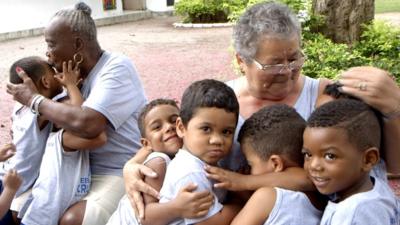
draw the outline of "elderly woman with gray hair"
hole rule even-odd
[[[303,118],[307,119],[315,108],[320,104],[331,99],[322,92],[331,81],[324,79],[314,79],[301,74],[301,69],[306,59],[301,49],[301,27],[299,21],[286,5],[271,2],[255,4],[243,14],[235,26],[233,36],[236,53],[236,59],[244,75],[226,83],[234,89],[240,105],[240,113],[237,132],[245,120],[263,107],[278,104],[286,104],[295,108]],[[397,148],[400,135],[400,90],[387,72],[373,67],[356,67],[348,70],[341,74],[339,82],[343,85],[341,91],[359,98],[377,109],[385,115],[384,126],[385,135],[384,139],[385,147],[382,153],[386,161],[386,165],[389,172],[400,173],[400,152]],[[229,157],[222,161],[221,165],[231,171],[215,167],[206,168],[210,178],[218,181],[215,187],[225,188],[233,191],[246,190],[255,190],[264,186],[275,186],[295,190],[309,190],[314,189],[305,172],[300,168],[289,169],[284,172],[259,175],[244,175],[234,172],[242,168],[246,163],[237,142]],[[143,208],[139,192],[156,195],[156,191],[141,181],[141,176],[150,174],[147,167],[130,162],[126,164],[124,171],[126,186],[134,206],[142,216]],[[386,172],[383,165],[377,170],[383,178]],[[137,174],[133,178],[132,174]]]

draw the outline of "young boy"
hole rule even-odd
[[[90,149],[103,145],[106,141],[105,133],[94,139],[85,139],[77,137],[67,131],[54,129],[47,139],[44,155],[40,155],[40,172],[35,182],[31,193],[20,209],[18,217],[22,219],[22,224],[30,224],[28,225],[40,224],[57,225],[59,218],[62,214],[69,206],[82,198],[88,192],[90,183],[90,173],[88,152],[74,150],[79,149]],[[31,77],[41,95],[51,98],[62,92],[62,85],[66,88],[69,99],[62,101],[75,105],[82,105],[83,99],[77,86],[79,78],[79,70],[77,67],[73,68],[73,61],[64,62],[62,73],[56,74],[47,62],[37,57],[27,57],[15,62],[10,71],[10,81],[19,83],[17,71],[23,70],[27,72]],[[40,99],[34,97],[31,104],[30,111],[34,112],[36,105],[40,104]],[[46,119],[35,114],[38,118],[39,123],[47,123]],[[25,158],[21,163],[33,163]],[[42,152],[32,152],[32,149],[28,154],[39,154]],[[36,70],[32,68],[43,68],[40,70]],[[29,151],[29,149],[20,149],[23,151]]]
[[[11,210],[18,213],[25,202],[31,191],[30,191],[39,174],[39,170],[47,139],[50,132],[51,126],[45,118],[32,112],[30,108],[22,105],[17,102],[14,107],[12,114],[12,125],[11,129],[12,137],[12,141],[15,145],[17,150],[15,155],[5,162],[0,169],[0,175],[2,178],[9,169],[15,169],[22,178],[22,183],[16,194],[16,198],[12,201]],[[9,78],[10,82],[16,84],[23,82],[16,72],[17,68],[25,70],[29,74],[37,89],[47,98],[53,98],[62,92],[62,87],[55,79],[53,70],[46,61],[39,57],[34,56],[23,58],[15,62],[11,67],[9,72],[10,76]]]
[[[241,144],[241,148],[251,169],[251,175],[257,175],[267,173],[280,172],[290,167],[301,167],[303,163],[303,157],[301,153],[303,142],[303,133],[305,126],[305,121],[293,108],[282,104],[263,108],[245,121],[239,132],[238,140]],[[314,206],[316,196],[312,193],[304,193],[280,188],[264,187],[255,191],[244,207],[231,223],[235,225],[247,224],[245,225],[280,224],[297,224],[318,225],[323,213]]]
[[[4,163],[0,170],[0,176],[3,177],[8,170],[15,169],[22,178],[22,183],[16,194],[16,198],[12,202],[10,208],[14,213],[14,220],[16,220],[17,214],[21,209],[31,192],[32,187],[39,174],[39,170],[47,139],[50,132],[51,126],[46,119],[39,115],[33,113],[32,108],[16,103],[12,113],[12,129],[11,127],[12,141],[18,150],[14,156]],[[47,98],[57,99],[56,96],[62,92],[62,87],[55,79],[53,70],[46,61],[39,57],[33,56],[26,57],[16,61],[10,68],[10,82],[15,84],[22,83],[22,79],[17,75],[16,70],[25,70],[30,74],[36,88]]]
[[[353,224],[373,225],[378,224],[399,225],[400,205],[399,201],[392,192],[387,184],[381,180],[370,176],[370,171],[379,160],[379,151],[381,140],[381,130],[377,117],[368,105],[358,100],[344,99],[339,99],[327,103],[316,109],[308,119],[306,128],[303,136],[304,140],[303,148],[304,160],[304,166],[310,178],[320,193],[332,196],[323,214],[321,224],[338,224],[342,225]]]
[[[21,178],[13,168],[4,175],[2,181],[0,181],[0,193],[1,191],[0,200],[0,217],[4,223],[0,223],[1,224],[6,224],[6,222],[12,222],[11,213],[9,209],[12,201],[16,193],[22,182]],[[7,144],[0,149],[0,162],[3,162],[11,157],[15,154],[15,144]]]
[[[156,99],[147,104],[142,110],[139,116],[138,123],[140,131],[142,136],[141,141],[143,147],[134,157],[136,161],[141,162],[158,173],[158,177],[154,178],[146,177],[144,181],[159,191],[163,182],[167,166],[176,153],[182,146],[182,139],[176,134],[176,120],[179,115],[179,108],[174,100],[166,99]],[[152,207],[170,207],[176,209],[177,217],[187,216],[191,217],[204,210],[204,206],[200,208],[189,207],[192,204],[191,199],[187,199],[180,195],[175,199],[168,203],[161,206],[160,204],[150,204],[158,202],[158,199],[148,195],[144,195],[145,205],[146,205],[145,218],[142,222],[144,224],[154,224],[157,219],[162,216],[157,213],[153,213]],[[106,224],[113,225],[121,224],[119,225],[138,224],[139,222],[136,218],[129,201],[128,197],[124,196],[121,200],[117,209]],[[205,204],[205,207],[211,205],[211,196],[209,205]],[[192,190],[187,188],[181,192]]]
[[[324,94],[328,96],[324,99],[334,100],[335,99],[343,99],[341,98],[360,100],[350,95],[340,92],[339,89],[342,85],[338,82],[327,85],[324,91]],[[386,165],[384,155],[380,154],[380,158],[378,162],[373,168],[370,172],[370,175],[374,177],[374,178],[378,178],[384,181],[384,182],[388,182]],[[377,116],[377,118],[380,124],[381,130],[382,132],[383,123],[384,125],[383,118],[384,118],[382,114],[378,111],[374,109],[374,112]]]
[[[232,146],[234,132],[237,122],[239,110],[239,106],[233,90],[223,83],[215,80],[202,80],[193,83],[185,91],[182,98],[181,105],[180,116],[177,120],[177,133],[183,140],[183,147],[178,152],[175,157],[168,166],[164,182],[160,191],[160,203],[166,203],[176,198],[180,189],[191,183],[197,184],[197,191],[202,191],[206,190],[212,192],[215,201],[208,211],[207,215],[200,218],[192,219],[184,218],[176,219],[172,224],[229,224],[240,208],[232,204],[221,205],[221,201],[225,198],[225,191],[220,189],[214,189],[212,181],[207,178],[204,169],[206,164],[216,165],[219,160],[229,153]]]

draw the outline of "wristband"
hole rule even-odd
[[[39,116],[40,115],[39,110],[39,106],[41,102],[45,99],[45,97],[39,94],[35,96],[32,101],[30,105],[30,110],[31,108],[32,113]]]
[[[37,94],[38,95],[33,96],[31,101],[29,107],[31,111],[31,112],[35,114],[34,109],[34,104],[36,100],[41,96]]]

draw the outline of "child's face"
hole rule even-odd
[[[177,136],[176,129],[176,120],[178,116],[178,109],[171,105],[158,105],[149,111],[144,119],[146,139],[148,143],[154,151],[163,152],[169,155],[174,155],[182,146],[182,139]]]
[[[345,130],[336,128],[313,128],[307,127],[303,135],[304,141],[303,147],[304,161],[304,168],[307,172],[309,177],[312,181],[320,193],[327,195],[337,193],[339,197],[343,199],[356,193],[360,192],[361,185],[360,183],[364,182],[363,177],[368,176],[368,173],[363,170],[363,152],[355,147],[350,141]]]
[[[42,78],[42,84],[43,90],[42,88],[38,88],[38,91],[42,94],[48,93],[48,95],[47,97],[51,98],[61,93],[62,91],[62,85],[54,78],[55,72],[52,67],[51,67],[48,65],[46,65],[46,71]]]
[[[203,161],[209,164],[214,165],[222,158],[228,154],[232,146],[237,117],[235,113],[228,112],[223,109],[212,107],[204,107],[196,109],[196,112],[185,127],[180,119],[178,121],[178,133],[183,139],[185,148]]]
[[[254,149],[249,142],[249,140],[244,140],[243,144],[241,144],[241,149],[251,169],[251,174],[253,175],[257,175],[261,174],[270,173],[274,171],[274,167],[271,164],[270,160],[264,160],[259,157],[256,153]]]

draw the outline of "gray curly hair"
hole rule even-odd
[[[91,41],[97,39],[97,32],[95,23],[91,15],[92,10],[88,5],[83,2],[77,2],[71,9],[71,7],[59,10],[53,17],[59,17],[64,19],[68,26],[69,25],[73,32],[86,39]]]
[[[298,36],[300,42],[301,39],[301,25],[295,14],[285,5],[273,2],[262,2],[254,5],[248,9],[246,11],[239,19],[236,25],[235,25],[233,33],[234,47],[239,56],[248,64],[250,64],[256,55],[260,40],[265,36],[280,37],[287,38],[294,34]]]

